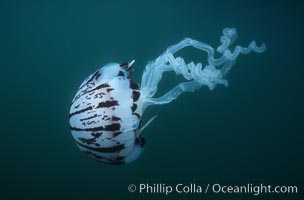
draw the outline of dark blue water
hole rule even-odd
[[[129,184],[160,183],[170,185],[194,183],[204,186],[217,183],[225,185],[267,184],[274,185],[297,185],[303,194],[303,141],[303,71],[302,57],[303,35],[303,4],[296,1],[146,1],[30,1],[0,1],[1,39],[1,136],[1,196],[5,199],[105,199],[169,198],[178,199],[259,199],[297,199],[300,195],[276,194],[256,196],[251,195],[213,194],[178,194],[166,195],[129,193],[127,189]],[[194,93],[184,94],[172,103],[163,106],[151,108],[146,111],[144,117],[146,121],[155,114],[159,116],[143,133],[147,141],[143,155],[136,162],[122,166],[112,166],[98,163],[80,152],[71,136],[68,124],[68,115],[70,103],[80,83],[91,73],[106,63],[136,60],[133,79],[139,82],[146,63],[160,55],[167,47],[178,42],[185,37],[190,37],[207,43],[215,47],[219,45],[219,39],[224,27],[236,27],[239,34],[236,44],[245,46],[254,39],[260,44],[265,41],[268,50],[262,54],[250,54],[239,57],[236,64],[227,78],[230,84],[228,88],[221,86],[210,92],[206,86]],[[189,48],[181,55],[188,61],[192,61],[205,63],[206,56],[198,51]],[[164,76],[159,89],[160,94],[171,88],[180,80],[172,73]]]

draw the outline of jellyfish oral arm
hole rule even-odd
[[[194,91],[204,85],[208,86],[210,90],[214,89],[218,83],[228,87],[228,81],[224,79],[224,78],[231,69],[240,54],[246,54],[253,52],[261,53],[266,50],[266,46],[264,43],[259,47],[257,46],[255,41],[253,41],[246,47],[236,46],[233,51],[230,51],[229,46],[237,39],[237,33],[235,28],[225,28],[223,31],[223,35],[220,39],[221,44],[217,49],[218,53],[223,54],[218,58],[214,58],[215,50],[209,45],[190,38],[186,38],[180,42],[170,47],[160,56],[155,60],[148,63],[143,75],[141,85],[143,110],[150,105],[159,105],[169,103],[183,93],[183,92]],[[162,74],[167,71],[174,71],[177,75],[181,75],[188,81],[180,83],[164,95],[158,98],[153,98],[153,97],[157,91],[157,86],[162,77]],[[203,68],[201,63],[195,64],[192,62],[186,64],[183,58],[179,57],[174,58],[174,54],[179,51],[188,46],[190,46],[203,51],[207,53],[207,60],[208,64]]]

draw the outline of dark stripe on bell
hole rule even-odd
[[[118,152],[125,148],[123,144],[116,145],[111,147],[92,147],[79,143],[81,142],[76,141],[77,144],[85,148],[96,152],[107,153],[111,153]]]
[[[111,88],[107,88],[107,92],[109,93],[111,91],[115,89]]]
[[[95,78],[96,81],[101,75],[101,73],[98,73]],[[98,69],[98,71],[99,71],[99,70]]]
[[[118,75],[116,76],[124,76],[124,75],[123,71],[119,71]]]
[[[137,108],[137,104],[133,103],[132,108],[131,106],[132,112],[133,114],[134,112]]]
[[[111,119],[113,121],[120,121],[122,119],[120,117],[112,116]]]
[[[95,132],[104,131],[110,131],[114,132],[115,131],[119,131],[121,126],[119,123],[112,123],[114,124],[106,125],[104,128],[103,126],[88,128],[79,128],[70,126],[70,129],[74,131],[91,131]]]
[[[89,93],[99,89],[110,87],[111,86],[106,83],[103,84],[101,84],[92,89],[93,90],[86,91],[76,96],[72,103],[73,103],[82,96]]]
[[[74,115],[79,114],[93,109],[91,105],[90,107],[85,108],[74,112],[72,114],[71,112],[69,116],[70,118]]]
[[[138,100],[140,96],[140,92],[136,91],[133,91],[132,93],[132,97],[134,102]]]
[[[130,84],[130,88],[134,90],[138,90],[139,88],[139,84],[135,83],[131,81]]]
[[[106,125],[104,129],[106,131],[114,131],[112,132],[116,131],[119,131],[121,126],[119,123],[112,123],[114,124]]]
[[[85,86],[95,78],[98,79],[99,75],[100,77],[99,70],[97,70],[91,77],[90,79],[86,81],[86,83],[82,85],[79,89],[79,90],[83,88]]]
[[[101,108],[108,107],[106,108],[119,105],[118,102],[119,101],[114,100],[112,101],[110,101],[100,102],[96,108]]]
[[[90,134],[92,135],[92,136],[96,138],[100,137],[102,134],[102,132],[95,132]]]
[[[94,115],[86,118],[80,119],[80,121],[84,121],[87,120],[92,119],[98,116],[99,115],[95,114]]]
[[[121,134],[123,132],[119,131],[118,132],[114,132],[113,134],[113,138]]]
[[[90,128],[79,128],[70,126],[70,129],[74,131],[91,131],[96,132],[103,131],[106,129],[102,126]]]
[[[97,146],[101,146],[97,143],[96,142],[96,138],[92,138],[88,139],[89,138],[83,138],[79,137],[78,140],[79,140],[83,143],[89,144],[87,145],[93,144]]]
[[[141,117],[138,113],[134,113],[134,115],[138,117],[139,120]]]
[[[106,83],[104,83],[99,85],[98,86],[91,90],[86,93],[88,93],[98,89],[110,87],[111,86]]]

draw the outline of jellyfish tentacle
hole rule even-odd
[[[246,47],[236,46],[232,52],[229,48],[237,38],[237,33],[235,28],[225,28],[223,31],[223,35],[220,39],[221,44],[216,49],[218,53],[223,54],[217,58],[214,57],[215,52],[214,48],[209,45],[187,37],[178,43],[167,48],[165,52],[154,61],[149,63],[148,64],[143,75],[141,88],[143,96],[145,99],[146,105],[164,104],[170,102],[184,92],[193,91],[204,85],[208,86],[210,90],[214,89],[216,85],[221,84],[228,86],[228,81],[223,78],[231,69],[240,54],[246,54],[253,52],[261,53],[266,50],[266,46],[264,43],[259,47],[257,46],[255,41],[253,41]],[[158,98],[153,98],[157,90],[157,86],[162,76],[165,71],[174,71],[177,75],[180,74],[190,82],[183,82],[179,84],[164,95]],[[179,57],[174,58],[174,54],[179,51],[188,46],[191,46],[207,53],[207,60],[208,64],[203,68],[201,63],[195,64],[192,62],[186,64],[183,58]]]
[[[187,82],[184,82],[180,83],[164,95],[158,98],[150,98],[148,104],[151,105],[159,105],[169,103],[175,99],[181,94],[185,92],[193,92],[201,87],[201,85],[199,82],[195,81],[191,81]]]
[[[157,86],[160,81],[162,77],[162,74],[166,71],[172,71],[172,69],[170,66],[163,64],[166,62],[157,63],[157,60],[162,58],[160,57],[154,62],[148,63],[145,70],[143,74],[141,85],[141,96],[149,98],[149,97],[153,97],[157,91]]]
[[[204,51],[207,52],[208,56],[213,56],[214,54],[214,50],[210,45],[194,40],[190,38],[184,38],[183,40],[178,43],[167,48],[167,51],[166,49],[165,53],[169,53],[174,54],[182,49],[186,47],[191,46],[193,47]]]
[[[203,69],[202,68],[202,64],[200,63],[194,64],[194,62],[189,62],[191,63],[186,64],[183,58],[179,57],[175,58],[172,54],[168,53],[169,54],[166,54],[169,64],[170,65],[172,69],[177,75],[181,74],[186,80],[193,80],[198,82],[202,85],[206,85],[212,90],[215,86],[217,84],[223,84],[227,86],[228,82],[227,81],[223,79],[222,72],[214,66],[209,64]]]

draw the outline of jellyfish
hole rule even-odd
[[[122,164],[129,163],[135,160],[141,155],[146,140],[142,136],[143,130],[154,120],[156,116],[152,117],[146,124],[142,125],[141,121],[144,112],[149,106],[166,104],[171,102],[184,92],[192,92],[204,86],[212,90],[218,85],[228,86],[228,82],[225,78],[235,63],[237,58],[241,54],[247,54],[251,52],[261,53],[266,50],[266,45],[257,46],[254,40],[246,47],[237,46],[232,50],[230,49],[237,37],[237,33],[235,28],[225,28],[220,39],[220,44],[216,50],[221,56],[215,59],[215,49],[209,45],[190,38],[186,38],[172,46],[168,47],[166,51],[154,60],[148,62],[143,73],[140,85],[132,81],[131,76],[132,66],[135,61],[120,63],[113,63],[107,64],[96,71],[83,81],[78,90],[71,104],[69,118],[69,123],[72,135],[78,147],[85,153],[92,158],[104,163],[117,165]],[[177,75],[181,75],[186,80],[177,85],[160,97],[154,97],[157,91],[159,82],[161,81],[163,73],[172,71]],[[194,62],[186,63],[184,59],[174,55],[179,51],[186,47],[192,47],[207,53],[207,65],[203,67],[201,63],[194,64]]]

